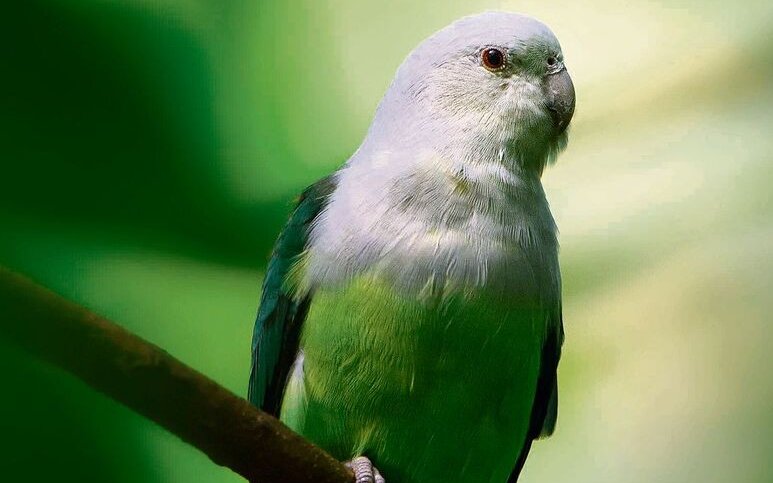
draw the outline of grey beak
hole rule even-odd
[[[547,104],[548,109],[549,109],[558,133],[562,133],[568,126],[573,116],[575,105],[575,90],[570,76],[565,68],[559,71],[548,75],[545,81]]]

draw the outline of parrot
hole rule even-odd
[[[528,15],[490,11],[458,19],[420,43],[403,61],[378,106],[362,143],[339,169],[304,190],[276,242],[265,272],[253,338],[248,400],[350,467],[358,483],[512,483],[517,481],[534,440],[553,434],[557,417],[557,369],[564,337],[557,229],[541,180],[544,170],[567,145],[568,127],[575,109],[575,92],[558,39],[545,24]]]

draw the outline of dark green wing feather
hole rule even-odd
[[[550,317],[548,334],[544,343],[541,358],[539,375],[532,410],[529,430],[523,446],[510,477],[507,483],[515,483],[524,465],[532,444],[533,440],[551,435],[554,431],[557,419],[558,398],[557,375],[557,370],[564,338],[561,303],[559,302]]]
[[[301,328],[311,302],[311,295],[296,297],[287,287],[286,280],[293,264],[305,249],[311,224],[324,207],[335,186],[333,178],[329,176],[314,184],[303,192],[294,211],[276,242],[265,276],[260,304],[254,329],[252,345],[252,361],[249,384],[248,397],[252,403],[269,413],[278,416],[288,375],[298,350]]]

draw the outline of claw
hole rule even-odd
[[[355,476],[355,483],[385,483],[385,480],[380,473],[378,469],[374,467],[371,461],[366,456],[359,456],[350,461],[346,462],[345,465],[353,471]]]

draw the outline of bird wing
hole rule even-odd
[[[543,345],[540,363],[540,370],[532,410],[529,429],[523,446],[510,477],[507,483],[515,483],[522,469],[534,439],[551,436],[556,426],[558,403],[557,370],[564,338],[561,304],[559,300],[555,308],[549,316],[548,333]]]
[[[331,177],[327,177],[312,185],[303,192],[290,218],[275,244],[263,284],[261,300],[255,324],[252,343],[252,357],[248,396],[250,402],[278,418],[282,402],[283,393],[292,364],[297,355],[302,325],[306,317],[311,300],[311,295],[296,296],[288,287],[286,282],[292,266],[305,249],[312,223],[325,206],[335,187],[335,180]]]

